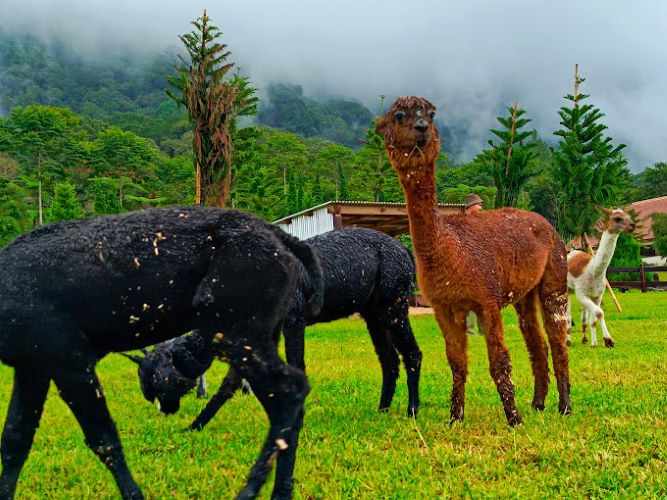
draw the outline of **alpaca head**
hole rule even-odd
[[[180,407],[180,399],[196,385],[196,380],[188,378],[175,367],[172,356],[175,346],[170,341],[156,345],[152,351],[142,350],[144,357],[122,354],[138,364],[138,373],[142,392],[146,400],[153,402],[157,397],[160,411],[165,414],[174,414]]]
[[[378,134],[383,135],[387,151],[395,168],[401,173],[407,173],[425,167],[432,166],[440,150],[440,145],[438,133],[434,120],[436,108],[426,99],[412,96],[410,97],[399,97],[390,107],[387,113],[377,121],[376,130]]]
[[[629,214],[628,214],[619,208],[611,210],[600,206],[596,207],[608,217],[604,225],[604,230],[612,234],[617,234],[625,232],[629,233],[635,231],[635,224]]]

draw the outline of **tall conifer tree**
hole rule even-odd
[[[497,191],[494,207],[517,206],[520,195],[531,175],[531,161],[536,157],[535,148],[534,132],[521,129],[532,120],[521,117],[525,114],[525,110],[519,108],[516,101],[513,107],[507,108],[509,117],[497,117],[498,122],[502,125],[503,129],[492,129],[491,132],[501,140],[497,145],[491,140],[487,141],[492,148],[484,152],[483,156],[491,162],[494,181]]]
[[[564,98],[571,102],[571,107],[561,107],[559,113],[562,128],[554,133],[561,138],[559,147],[554,153],[554,163],[553,176],[558,198],[558,230],[567,239],[590,232],[601,214],[595,209],[596,204],[607,206],[620,202],[621,193],[629,177],[626,160],[622,152],[624,144],[614,146],[610,137],[605,136],[604,131],[608,128],[598,121],[605,115],[591,104],[581,104],[590,96],[579,93],[579,85],[586,80],[578,75],[578,64],[575,68],[575,85],[574,94],[567,94]]]

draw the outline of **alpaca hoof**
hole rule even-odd
[[[561,415],[568,416],[572,414],[572,409],[568,402],[567,404],[559,404],[559,412]]]
[[[418,409],[417,407],[408,407],[407,412],[407,416],[410,418],[415,418],[417,417]]]
[[[609,348],[613,348],[616,346],[611,338],[604,338],[605,346],[605,347]]]
[[[582,337],[582,344],[586,344],[587,342],[587,337],[583,336],[585,337]]]
[[[594,349],[598,348],[598,344],[597,343],[595,344],[591,344],[591,348],[595,348]]]
[[[508,417],[507,421],[509,426],[512,427],[523,425],[523,421],[522,418],[519,413],[517,413]]]
[[[378,408],[378,412],[381,413],[388,413],[390,408],[389,406],[382,406],[382,405]]]
[[[533,409],[540,412],[545,410],[545,405],[543,401],[533,401],[531,405]]]
[[[570,347],[572,344],[571,340],[569,339],[567,339],[566,342],[566,346]]]
[[[463,407],[459,407],[461,408],[452,409],[450,415],[449,425],[452,426],[457,422],[463,422],[464,420],[464,412]]]
[[[293,492],[294,478],[290,478],[283,481],[282,480],[280,484],[276,483],[273,491],[271,496],[271,500],[291,500],[293,496],[292,494]]]

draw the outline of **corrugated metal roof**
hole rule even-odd
[[[287,220],[295,218],[304,215],[310,214],[319,209],[332,205],[363,206],[392,207],[405,207],[406,203],[394,202],[383,202],[361,201],[329,201],[321,204],[284,217],[280,219],[273,221],[273,224],[278,224]],[[438,207],[463,207],[465,204],[451,203],[439,203]]]

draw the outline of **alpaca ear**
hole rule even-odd
[[[385,132],[389,125],[391,121],[390,117],[385,115],[379,118],[376,123],[376,133],[384,136]]]
[[[601,212],[609,216],[612,212],[612,210],[606,208],[598,205],[596,205],[596,209]]]

